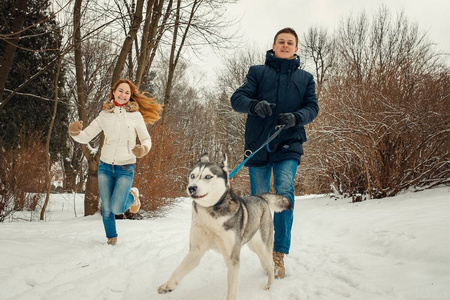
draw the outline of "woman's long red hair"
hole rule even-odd
[[[156,98],[152,96],[147,92],[140,92],[136,86],[131,80],[127,79],[118,79],[114,84],[110,92],[109,96],[109,100],[115,99],[114,98],[113,92],[117,89],[119,85],[123,83],[127,83],[130,87],[131,96],[129,101],[136,101],[139,106],[139,110],[143,117],[146,124],[152,124],[160,119],[160,113],[162,110],[162,106],[156,102]]]

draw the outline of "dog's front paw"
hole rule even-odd
[[[162,285],[158,288],[158,293],[163,294],[171,292],[176,288],[177,284],[175,282],[171,282],[169,281]]]

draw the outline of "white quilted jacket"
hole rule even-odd
[[[151,138],[149,134],[143,118],[139,110],[138,104],[134,101],[130,101],[125,105],[121,107],[116,106],[111,102],[106,102],[98,117],[78,135],[72,137],[78,143],[86,144],[99,134],[103,130],[105,137],[100,159],[106,163],[119,165],[134,164],[136,161],[136,157],[131,151],[136,144],[136,137],[138,137],[140,142],[146,149],[146,154],[151,148]]]

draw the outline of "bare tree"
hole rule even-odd
[[[164,92],[163,101],[164,108],[160,122],[165,125],[167,121],[167,115],[171,108],[171,98],[173,87],[173,82],[176,69],[185,47],[188,46],[194,49],[198,44],[196,43],[213,45],[218,47],[220,41],[227,42],[227,37],[220,33],[220,29],[224,26],[220,8],[225,2],[223,1],[207,1],[199,0],[185,1],[177,0],[173,17],[173,25],[169,31],[173,40],[170,44],[170,53],[168,63],[168,70],[167,79]],[[162,155],[163,148],[158,148],[156,156],[157,170],[160,171],[163,162]],[[157,136],[157,143],[164,144],[165,137],[164,133]]]
[[[53,114],[50,122],[49,131],[46,140],[46,144],[45,146],[47,154],[45,164],[47,167],[47,187],[46,196],[40,215],[40,220],[45,221],[45,214],[46,210],[49,200],[52,184],[51,180],[52,178],[51,168],[52,164],[50,156],[50,142],[52,134],[53,126],[54,125],[57,112],[58,103],[59,99],[58,94],[59,96],[59,82],[62,62],[62,58],[61,53],[59,53],[57,67],[55,76],[54,91],[54,105]]]
[[[164,0],[149,0],[147,4],[147,10],[143,28],[140,51],[138,59],[135,83],[139,88],[144,77],[144,72],[147,73],[153,61],[151,57],[154,48],[155,49],[158,47],[160,39],[161,38],[157,39],[158,27],[162,15]],[[169,4],[166,10],[168,12],[170,11],[172,1],[169,1]],[[167,17],[166,17],[162,24],[165,24]],[[165,15],[168,16],[168,13]]]
[[[303,41],[301,43],[301,47],[306,56],[311,57],[313,62],[314,67],[316,82],[316,94],[320,100],[321,95],[321,91],[325,81],[328,74],[329,69],[333,66],[333,60],[335,56],[335,44],[333,38],[329,36],[327,30],[322,28],[312,27],[307,32],[303,37]]]
[[[76,75],[77,97],[77,105],[79,117],[86,126],[88,119],[86,109],[86,105],[88,101],[86,91],[84,70],[84,66],[82,58],[82,43],[81,30],[82,8],[82,0],[75,0],[73,17],[74,29],[73,36],[74,54]],[[102,143],[100,143],[98,150],[93,153],[87,145],[82,145],[82,151],[88,162],[88,174],[85,192],[85,198],[84,203],[85,211],[85,215],[91,215],[98,211],[99,200],[98,191],[98,184],[97,169],[100,158],[100,154]]]
[[[322,187],[326,189],[326,182],[332,185],[337,192],[351,194],[366,193],[373,197],[391,196],[410,186],[418,187],[447,182],[449,177],[449,123],[448,119],[449,104],[445,99],[449,96],[448,84],[443,84],[449,75],[449,69],[439,62],[439,57],[416,24],[409,23],[404,14],[399,14],[395,20],[383,6],[370,22],[363,13],[355,18],[348,18],[339,28],[336,34],[336,52],[333,65],[328,70],[328,79],[324,84],[325,88],[322,93],[321,112],[308,143],[311,167],[314,173],[308,178],[317,177],[327,178],[321,181]]]
[[[125,63],[126,59],[130,52],[132,48],[133,43],[135,40],[142,21],[142,15],[144,3],[144,0],[137,0],[136,10],[133,15],[132,23],[127,34],[122,46],[120,49],[120,53],[117,60],[113,74],[112,78],[111,85],[115,82],[122,77],[122,73]]]

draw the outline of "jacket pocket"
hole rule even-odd
[[[303,126],[299,126],[295,128],[297,136],[301,143],[303,143],[307,141],[306,132],[304,127]]]
[[[301,142],[297,141],[293,142],[287,143],[282,146],[278,148],[277,155],[277,156],[282,157],[289,157],[289,153],[295,153],[296,155],[300,155],[300,156],[304,154],[303,151],[303,147]]]
[[[245,133],[246,149],[247,150],[254,150],[262,144],[260,140],[265,140],[263,135],[264,131],[264,120],[256,116],[249,115],[247,120]]]

